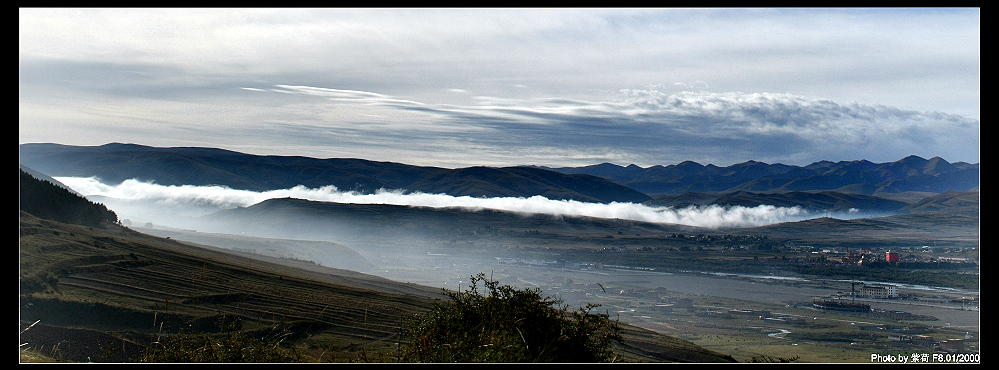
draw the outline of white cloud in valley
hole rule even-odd
[[[342,191],[333,186],[309,188],[303,186],[261,192],[233,189],[220,186],[167,186],[129,179],[117,185],[105,184],[94,178],[58,177],[57,180],[81,194],[103,202],[117,202],[114,208],[121,219],[148,220],[168,224],[172,221],[163,214],[188,217],[202,216],[219,210],[250,206],[269,199],[289,197],[316,201],[355,204],[381,204],[441,208],[460,208],[472,211],[487,209],[529,214],[540,214],[556,216],[580,216],[674,224],[711,228],[759,226],[829,215],[813,214],[798,207],[778,207],[766,205],[751,207],[734,206],[728,207],[712,206],[676,208],[670,207],[652,207],[640,204],[613,202],[609,204],[547,199],[541,196],[525,197],[498,197],[490,198],[409,192],[401,190],[382,190],[371,193]],[[168,207],[171,211],[163,212]]]

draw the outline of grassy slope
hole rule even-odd
[[[22,215],[20,229],[21,321],[29,323],[38,320],[48,325],[133,333],[138,337],[159,332],[176,333],[220,315],[242,319],[244,330],[265,329],[280,325],[309,325],[300,334],[321,335],[333,344],[331,350],[392,340],[403,317],[427,309],[439,290],[399,283],[346,271],[314,267],[312,271],[272,262],[260,261],[169,240],[151,237],[114,226],[105,230],[58,223]],[[56,343],[32,343],[42,351]],[[63,343],[60,348],[69,354],[74,343]]]
[[[296,333],[291,339],[318,361],[347,361],[390,353],[403,317],[427,310],[433,300],[441,297],[439,289],[395,282],[350,271],[322,267],[297,260],[242,256],[234,253],[145,235],[117,226],[91,228],[40,219],[21,212],[19,226],[20,328],[39,322],[21,335],[22,348],[58,359],[74,361],[127,361],[142,353],[144,346],[160,334],[219,330],[212,324],[220,317],[240,320],[242,329],[251,335],[285,327]],[[623,361],[732,362],[731,357],[697,347],[692,343],[636,328],[627,328],[624,344],[618,349]]]

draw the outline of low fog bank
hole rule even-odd
[[[539,196],[524,198],[512,197],[482,198],[390,190],[380,190],[373,193],[342,191],[333,186],[314,188],[298,186],[292,188],[259,192],[234,189],[222,186],[167,186],[130,179],[116,185],[105,184],[94,178],[58,177],[57,180],[94,201],[102,203],[115,211],[123,221],[158,224],[184,228],[191,227],[192,219],[222,210],[249,206],[273,198],[292,198],[349,204],[382,204],[442,208],[463,208],[471,211],[489,209],[529,214],[543,214],[559,216],[581,216],[690,226],[707,228],[750,227],[805,220],[818,217],[830,217],[848,219],[860,217],[860,213],[852,211],[844,213],[810,212],[800,207],[780,207],[760,205],[754,207],[709,205],[680,208],[668,207],[654,207],[632,203],[590,203],[568,200],[554,200]]]
[[[243,236],[228,234],[218,234],[181,230],[166,229],[153,227],[133,227],[137,231],[151,235],[218,247],[239,252],[249,253],[271,257],[304,261],[310,261],[320,266],[363,272],[373,271],[374,265],[362,255],[351,248],[331,242],[314,240],[282,239]]]

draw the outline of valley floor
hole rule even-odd
[[[744,363],[763,356],[790,358],[797,355],[800,362],[871,363],[871,354],[896,354],[900,351],[931,354],[940,351],[939,342],[961,338],[964,353],[978,353],[978,338],[980,334],[980,312],[978,307],[950,301],[964,297],[980,298],[977,292],[920,287],[902,288],[908,299],[867,300],[877,313],[852,313],[818,310],[810,305],[813,298],[839,295],[850,292],[850,282],[833,280],[780,280],[758,277],[696,273],[659,273],[651,271],[616,270],[574,270],[482,263],[449,256],[427,256],[420,263],[436,259],[438,263],[422,271],[407,269],[381,271],[386,277],[403,281],[418,280],[423,285],[454,287],[466,282],[469,271],[484,271],[495,280],[520,286],[536,287],[573,305],[596,303],[623,322],[691,341],[699,346],[731,355]],[[927,334],[908,334],[897,328],[926,327]]]

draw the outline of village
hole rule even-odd
[[[562,273],[572,271],[598,276],[602,274],[668,274],[645,267],[633,267],[595,262],[570,262],[559,260],[496,258],[496,275],[515,279],[521,284],[535,287],[567,303],[594,302],[611,307],[635,320],[648,323],[682,321],[693,323],[698,326],[725,327],[760,327],[761,333],[771,340],[800,337],[811,331],[828,330],[835,316],[845,320],[855,320],[859,324],[846,326],[847,331],[839,335],[850,340],[832,336],[829,340],[843,342],[855,347],[859,346],[927,351],[933,353],[962,353],[977,350],[977,332],[963,332],[941,331],[940,320],[933,316],[880,308],[878,302],[906,302],[910,304],[940,305],[948,310],[979,310],[979,296],[939,298],[911,294],[897,284],[881,283],[845,282],[846,289],[841,289],[825,297],[814,297],[815,301],[791,301],[769,308],[759,304],[739,305],[718,304],[714,297],[683,295],[662,286],[642,288],[630,284],[600,283],[569,276],[588,276]],[[927,262],[940,260],[953,263],[973,263],[968,261],[934,257],[932,251],[921,255],[905,249],[884,251],[852,251],[828,249],[807,252],[822,256],[823,264],[847,264],[858,265],[875,263]],[[756,279],[748,275],[724,275],[732,278],[774,284],[788,283],[771,277]],[[814,304],[822,298],[847,303],[838,307]]]

